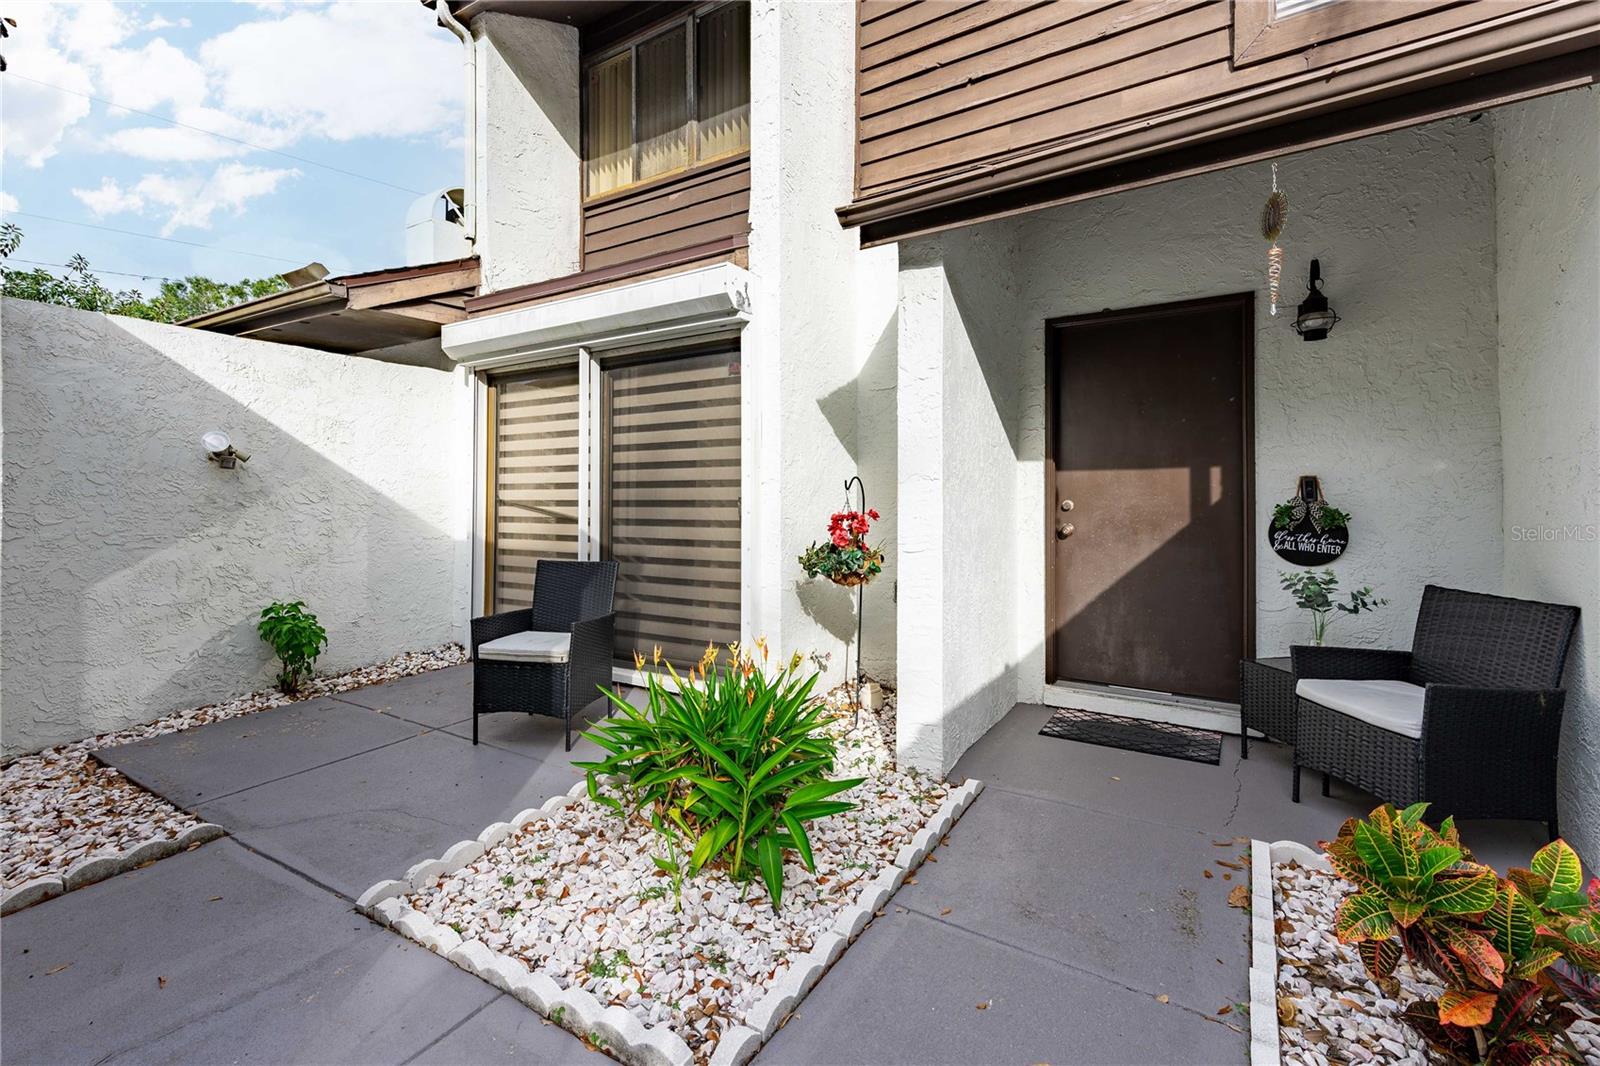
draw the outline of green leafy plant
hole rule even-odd
[[[326,631],[302,601],[274,602],[262,610],[258,627],[259,636],[272,647],[281,662],[277,682],[281,691],[291,695],[298,692],[302,684],[311,677],[315,661],[328,644]]]
[[[605,692],[620,714],[591,727],[587,735],[609,755],[601,760],[574,763],[585,771],[589,796],[624,818],[643,817],[659,833],[670,830],[681,835],[689,854],[681,875],[692,878],[709,865],[724,868],[732,879],[745,882],[760,873],[775,910],[781,905],[784,854],[793,851],[808,870],[816,869],[805,823],[853,808],[855,803],[831,798],[859,784],[863,778],[829,780],[836,756],[835,740],[826,729],[832,713],[811,696],[818,675],[800,676],[798,654],[783,669],[767,673],[765,642],[757,641],[761,662],[733,645],[725,663],[710,646],[697,667],[681,678],[670,663],[647,675],[647,706],[638,709],[616,692]],[[602,777],[620,782],[621,799],[599,791]],[[674,860],[669,857],[656,862],[665,873]]]
[[[1387,599],[1375,597],[1370,586],[1350,592],[1348,602],[1336,602],[1335,598],[1338,594],[1338,577],[1330,567],[1321,571],[1280,572],[1280,586],[1292,595],[1296,606],[1312,614],[1313,644],[1322,645],[1329,626],[1338,613],[1353,615],[1371,611],[1388,604]]]
[[[1335,840],[1321,845],[1335,871],[1357,888],[1337,910],[1335,931],[1341,941],[1353,943],[1375,981],[1388,984],[1401,957],[1434,975],[1446,988],[1437,1000],[1420,1001],[1407,1009],[1406,1018],[1445,1058],[1462,1064],[1516,1064],[1582,1062],[1582,1056],[1565,1031],[1579,1017],[1571,1005],[1600,1006],[1600,883],[1592,882],[1585,893],[1578,856],[1560,839],[1537,851],[1528,869],[1512,869],[1505,878],[1471,858],[1448,817],[1434,830],[1421,821],[1426,805],[1419,802],[1400,812],[1385,804],[1364,820],[1348,819]]]

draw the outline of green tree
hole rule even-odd
[[[68,261],[64,275],[42,268],[21,269],[0,264],[0,290],[4,296],[87,310],[171,323],[285,290],[289,285],[280,275],[228,283],[197,275],[162,282],[158,292],[150,297],[135,289],[111,290],[93,273],[86,258],[75,254]],[[0,223],[0,261],[11,257],[20,246],[24,234],[12,223]]]

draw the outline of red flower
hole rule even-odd
[[[869,518],[875,521],[880,518],[880,514],[874,509],[869,509],[867,514]]]
[[[832,532],[832,541],[838,548],[845,548],[849,546],[850,542],[850,537],[841,530]]]

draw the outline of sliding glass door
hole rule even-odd
[[[682,669],[698,660],[708,642],[721,645],[738,639],[740,628],[740,372],[738,348],[723,347],[665,356],[589,363],[500,379],[494,382],[495,435],[490,552],[492,609],[505,610],[531,603],[533,564],[537,558],[606,558],[618,560],[616,664],[631,668],[635,652],[651,658],[656,647]]]

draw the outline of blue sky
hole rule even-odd
[[[172,277],[201,273],[223,280],[271,274],[318,259],[336,273],[402,264],[405,211],[418,194],[460,184],[462,164],[462,46],[415,0],[311,0],[301,3],[114,3],[109,0],[55,3],[3,0],[0,11],[18,22],[2,49],[10,69],[0,77],[0,211],[26,235],[14,259],[58,264],[81,252],[112,287],[155,287],[110,271]],[[146,239],[31,217],[44,216],[172,239]],[[220,133],[261,147],[250,148],[209,134]],[[378,181],[349,177],[326,167],[353,172]]]

